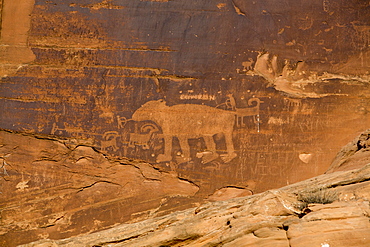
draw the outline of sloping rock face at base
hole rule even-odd
[[[198,186],[184,179],[174,172],[162,171],[147,163],[109,157],[104,155],[81,140],[73,139],[54,139],[50,137],[0,131],[1,150],[0,237],[0,246],[14,246],[44,239],[28,246],[115,246],[205,246],[217,244],[228,246],[269,246],[273,244],[279,246],[310,246],[314,237],[317,245],[346,246],[351,238],[351,246],[362,246],[370,240],[366,238],[369,234],[370,166],[358,162],[357,153],[366,151],[354,149],[353,144],[366,145],[368,130],[342,149],[337,157],[349,166],[343,171],[330,171],[326,174],[276,190],[270,190],[263,193],[254,195],[248,187],[225,187],[207,196],[200,191]],[[338,167],[337,158],[330,167]],[[108,228],[112,229],[103,232],[91,233]],[[129,224],[112,227],[125,221]],[[361,168],[348,170],[359,165],[363,164]]]
[[[0,246],[12,246],[42,238],[53,238],[57,239],[106,228],[115,224],[133,220],[143,219],[155,214],[160,210],[165,211],[168,203],[172,203],[171,211],[191,207],[195,199],[191,199],[199,189],[196,185],[180,178],[174,173],[162,172],[143,162],[135,162],[123,159],[110,159],[94,149],[76,141],[43,139],[47,137],[23,135],[0,131],[0,166],[1,170],[0,185]]]
[[[351,142],[342,148],[335,158],[331,165],[325,173],[332,173],[330,172],[349,170],[362,167],[365,165],[370,163],[370,129],[362,133]]]
[[[340,247],[364,247],[370,245],[370,164],[360,169],[338,172],[320,176],[277,190],[272,190],[253,196],[225,201],[206,204],[199,207],[177,212],[163,217],[147,220],[133,224],[126,224],[104,231],[62,240],[42,240],[38,242],[23,245],[23,247],[40,247],[63,246],[67,247],[100,246],[223,246],[259,247],[263,246],[294,247],[327,247],[331,246]]]

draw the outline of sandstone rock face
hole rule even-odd
[[[342,2],[323,0],[306,1],[288,0],[281,4],[271,0],[261,1],[243,0],[207,1],[101,0],[78,1],[51,0],[2,0],[0,64],[2,69],[0,100],[1,108],[0,127],[8,130],[59,136],[86,140],[96,149],[106,154],[144,160],[152,164],[157,169],[176,172],[183,178],[196,183],[207,196],[224,187],[243,187],[246,182],[254,181],[254,193],[293,183],[323,173],[342,146],[369,127],[369,102],[368,73],[370,64],[369,43],[369,2],[353,0]]]
[[[198,186],[182,179],[178,178],[176,174],[163,172],[156,169],[148,163],[130,161],[126,159],[110,159],[83,143],[72,143],[68,141],[37,138],[30,136],[0,131],[1,172],[0,203],[0,246],[12,246],[32,240],[48,237],[57,239],[75,235],[84,232],[99,230],[126,221],[143,219],[156,214],[158,210],[165,211],[168,203],[172,203],[172,210],[183,209],[192,205],[190,197],[194,196],[199,190]]]
[[[178,212],[162,217],[147,220],[132,224],[124,224],[105,231],[90,234],[62,240],[44,240],[24,245],[24,247],[59,246],[170,246],[243,246],[316,247],[330,246],[341,247],[355,246],[360,247],[369,246],[370,242],[370,192],[369,188],[370,170],[370,164],[358,170],[345,171],[324,175],[276,190],[271,190],[257,195],[225,201],[205,204],[198,207]],[[368,192],[350,197],[345,196],[349,190],[355,192],[354,188]],[[328,200],[325,204],[321,203],[322,199]]]
[[[228,246],[268,246],[272,244],[280,246],[309,246],[313,243],[334,246],[365,246],[370,240],[365,237],[369,235],[370,164],[356,170],[332,172],[276,190],[270,190],[261,194],[252,195],[253,181],[249,181],[244,187],[227,187],[217,190],[207,197],[197,185],[183,179],[176,173],[162,171],[145,162],[114,158],[104,155],[81,140],[73,139],[53,139],[49,137],[0,131],[1,170],[0,241],[1,246],[14,246],[31,242],[40,239],[67,239],[63,240],[43,240],[30,245],[43,246],[58,245],[73,246],[102,246],[107,243],[131,246],[140,246],[185,245],[202,246],[210,244],[222,244]],[[352,168],[351,162],[359,164],[355,158],[357,154],[349,149],[348,154],[341,152],[337,157],[346,157],[348,166]],[[132,222],[103,232],[84,235],[83,234],[108,228],[123,222]],[[156,217],[194,206],[198,207],[157,218]],[[348,146],[359,141],[358,137],[342,150],[348,150]],[[366,137],[367,131],[360,135]]]
[[[282,3],[272,0],[228,0],[215,2],[210,0],[0,0],[0,108],[0,164],[1,230],[0,245],[10,246],[45,238],[58,239],[107,228],[119,223],[141,220],[195,206],[206,201],[217,201],[254,194],[288,185],[324,173],[341,147],[368,128],[370,103],[369,72],[370,1],[287,0]],[[327,173],[358,168],[367,163],[368,133],[346,148],[355,154],[350,157],[338,155]],[[273,207],[284,203],[273,193],[266,193],[265,207],[250,206],[255,215],[268,214],[290,216],[289,210],[301,214],[293,208]],[[281,237],[285,230],[268,226],[257,234],[286,243]],[[341,198],[366,197],[367,189],[354,184]],[[199,238],[195,236],[179,237],[191,241]],[[293,195],[288,195],[288,201],[295,201]],[[254,234],[246,237],[256,240]]]
[[[349,170],[362,167],[370,162],[369,156],[370,146],[370,130],[366,130],[351,142],[344,146],[338,154],[326,172],[327,173],[338,171]]]

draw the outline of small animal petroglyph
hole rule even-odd
[[[260,98],[250,98],[248,101],[248,105],[251,106],[254,104],[255,104],[255,106],[246,108],[235,108],[235,111],[237,118],[236,122],[238,127],[242,126],[244,127],[245,126],[244,121],[244,117],[251,116],[255,117],[254,121],[257,123],[259,120],[260,104],[264,102],[259,99]]]
[[[103,140],[101,142],[101,150],[107,150],[110,146],[114,151],[118,150],[117,142],[117,138],[119,135],[117,131],[107,131],[109,132],[105,132],[103,136]]]
[[[149,143],[155,133],[159,131],[158,127],[153,124],[144,124],[140,129],[140,133],[130,133],[129,147],[141,146],[143,150],[144,149],[148,149],[150,148]]]
[[[243,70],[244,72],[249,70],[253,70],[253,66],[252,66],[254,62],[255,61],[251,58],[247,59],[250,61],[246,61],[242,62]]]

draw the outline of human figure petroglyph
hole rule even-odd
[[[57,133],[57,132],[61,130],[56,123],[53,123],[52,128],[50,134],[53,135]]]
[[[228,94],[226,95],[228,98],[225,103],[226,103],[226,104],[231,110],[235,110],[236,108],[236,101],[232,94]]]
[[[119,129],[124,128],[128,120],[124,117],[118,116],[116,116],[117,120],[118,126]]]
[[[172,160],[172,140],[174,136],[179,140],[184,160],[187,161],[191,160],[190,155],[190,148],[188,140],[192,138],[203,138],[205,142],[208,151],[207,160],[208,162],[219,157],[216,148],[216,144],[212,136],[219,134],[223,134],[225,138],[226,150],[226,155],[220,155],[224,162],[228,162],[237,156],[234,147],[232,137],[235,121],[235,116],[241,117],[246,116],[251,116],[259,113],[259,99],[253,98],[257,102],[258,110],[254,107],[250,109],[235,109],[235,111],[230,111],[216,108],[204,105],[190,104],[182,104],[171,106],[167,106],[165,101],[161,100],[148,102],[133,113],[132,120],[137,121],[152,121],[161,127],[165,144],[164,153],[157,156],[157,162],[164,162]]]
[[[218,108],[226,110],[230,110],[235,111],[236,107],[236,101],[234,97],[233,98],[233,94],[227,94],[227,99],[222,103],[216,106],[216,108]]]

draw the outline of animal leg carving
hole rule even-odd
[[[172,136],[170,135],[164,135],[164,146],[165,146],[164,150],[164,154],[159,154],[157,157],[157,162],[164,162],[171,161],[172,159],[171,150],[172,152]]]
[[[190,156],[190,149],[188,141],[188,138],[185,136],[178,136],[178,137],[180,144],[182,152],[183,159],[186,161],[189,161],[191,159]]]
[[[219,156],[219,155],[216,150],[216,143],[214,141],[213,136],[207,136],[209,135],[205,136],[204,135],[204,140],[206,144],[207,148],[211,153],[209,154],[206,153],[203,157],[202,163],[207,163],[218,158]]]
[[[229,162],[237,156],[237,153],[236,155],[232,139],[232,133],[225,133],[225,139],[227,150],[227,155],[222,155],[222,158],[225,163],[227,163]]]

